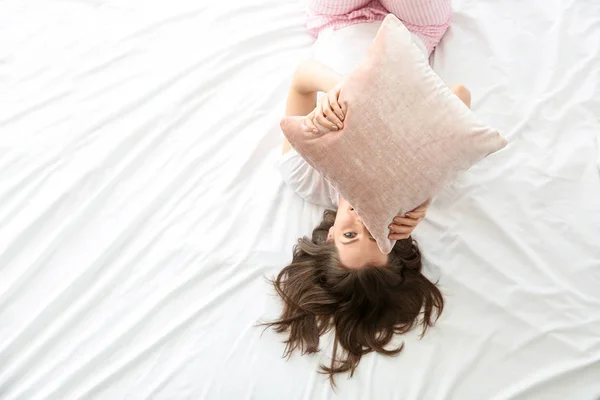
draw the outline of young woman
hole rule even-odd
[[[438,288],[421,274],[421,255],[410,234],[425,216],[428,204],[423,205],[403,216],[397,216],[390,225],[390,238],[398,241],[390,254],[383,254],[351,205],[338,194],[327,181],[291,148],[285,139],[279,167],[285,182],[307,201],[327,207],[323,220],[314,230],[311,238],[300,238],[294,249],[292,262],[281,271],[273,282],[275,289],[284,301],[283,313],[278,320],[267,324],[279,332],[288,332],[285,355],[289,356],[297,348],[302,354],[318,352],[319,336],[333,328],[335,336],[332,360],[329,366],[321,365],[322,371],[328,374],[333,384],[333,374],[350,371],[351,376],[363,355],[372,351],[388,355],[398,354],[403,348],[386,349],[394,334],[406,332],[422,323],[423,335],[443,310],[443,297]],[[310,1],[307,11],[307,27],[317,34],[355,27],[361,23],[379,24],[389,12],[394,13],[412,33],[414,42],[429,56],[449,26],[451,11],[450,0],[347,1]],[[316,130],[315,122],[332,130],[343,129],[345,107],[338,103],[339,91],[336,86],[343,76],[322,63],[312,60],[301,63],[295,72],[287,100],[286,115],[297,116],[307,115],[304,122],[311,129]],[[464,103],[470,106],[470,93],[463,85],[451,88]],[[327,93],[318,99],[317,92]]]

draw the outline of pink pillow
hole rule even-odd
[[[488,155],[503,148],[508,143],[497,131],[482,124],[431,68],[420,50],[412,41],[410,33],[394,15],[388,14],[369,49],[366,59],[341,82],[340,103],[347,106],[344,128],[339,131],[312,133],[304,126],[302,117],[285,117],[281,122],[282,129],[289,142],[308,163],[325,177],[332,185],[355,209],[366,227],[377,241],[379,248],[385,253],[389,253],[396,242],[388,239],[389,225],[396,215],[402,215],[431,198],[456,177],[459,172],[467,169]]]

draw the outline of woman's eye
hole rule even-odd
[[[354,238],[356,235],[356,233],[352,232],[348,232],[344,233],[344,236],[348,238]]]

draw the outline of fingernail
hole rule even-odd
[[[341,124],[339,124],[337,125],[339,129],[342,129],[343,127],[343,125]]]
[[[314,128],[316,129],[312,129],[313,134],[314,133],[318,133],[318,129]]]
[[[332,128],[334,130],[338,130],[338,127],[334,125]]]

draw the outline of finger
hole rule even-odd
[[[409,234],[414,230],[414,226],[404,226],[392,224],[392,225],[389,226],[390,234],[395,233],[399,233],[397,234],[404,233],[409,233]]]
[[[395,217],[394,220],[393,225],[398,225],[403,226],[401,225],[409,226],[413,226],[413,227],[417,226],[420,221],[419,219],[416,219],[404,217]]]
[[[313,118],[312,122],[316,127],[317,131],[320,132],[324,129],[326,132],[330,132],[332,130],[327,126],[322,125],[324,124],[319,123],[316,117],[314,118]]]
[[[410,233],[406,233],[408,234],[392,234],[388,235],[388,238],[392,240],[402,240],[407,239],[410,237]]]
[[[426,215],[426,211],[411,211],[406,214],[406,217],[408,217],[412,219],[421,219],[425,217]]]
[[[330,107],[328,107],[323,109],[323,112],[328,120],[336,125],[338,129],[342,129],[343,125],[341,121],[335,113]]]
[[[318,129],[317,128],[314,124],[312,120],[312,118],[309,113],[309,117],[308,115],[307,118],[305,118],[304,122],[307,128],[314,133],[318,133]]]
[[[329,122],[329,124],[333,124],[333,125],[331,129],[338,130],[336,129],[341,129],[340,125],[342,125],[340,120],[339,119],[331,109],[330,106],[329,100],[327,96],[323,96],[323,100],[321,104],[321,110],[323,114],[327,119]],[[335,127],[334,129],[333,127],[334,125]]]
[[[326,128],[332,130],[338,130],[337,126],[326,118],[325,116],[319,113],[315,118],[316,122]]]
[[[318,129],[317,128],[314,124],[313,121],[314,115],[314,111],[305,116],[304,123],[308,129],[315,133],[318,133]]]
[[[333,111],[339,119],[341,123],[342,120],[343,122],[344,116],[340,106],[338,102],[339,91],[334,90],[329,93],[329,100],[330,106]]]
[[[326,119],[323,112],[323,108],[328,106],[324,106],[324,103],[328,102],[327,96],[323,95],[325,96],[320,97],[320,98],[314,111],[315,111],[314,120],[315,124],[317,123],[321,125],[325,128],[331,130],[333,130],[332,123]]]

